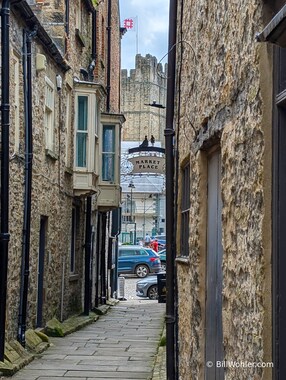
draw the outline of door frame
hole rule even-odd
[[[36,327],[42,327],[43,317],[44,292],[44,282],[45,260],[46,244],[47,230],[48,218],[45,216],[41,216],[40,219],[39,243],[38,260],[37,283],[37,304],[36,323]]]
[[[221,152],[219,147],[215,147],[207,154],[207,228],[206,275],[205,325],[205,359],[206,363],[205,376],[205,380],[220,380],[224,379],[224,368],[215,366],[218,360],[223,361],[223,339],[222,316],[222,287],[223,279],[222,262],[223,258],[222,235],[222,222],[221,218],[222,212],[221,185]],[[217,172],[210,172],[210,164]],[[215,242],[215,247],[210,247],[210,241]],[[210,202],[213,202],[214,207],[210,207]],[[208,362],[212,362],[212,366],[207,365]],[[215,227],[211,232],[210,226]],[[214,158],[216,160],[211,163]],[[212,174],[215,177],[211,178]],[[211,179],[213,180],[210,186]]]

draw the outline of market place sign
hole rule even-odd
[[[149,156],[138,156],[136,157],[129,158],[129,160],[133,166],[132,173],[134,174],[147,173],[160,174],[164,174],[165,172],[165,158],[163,157]]]

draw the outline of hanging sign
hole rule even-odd
[[[165,174],[165,159],[164,157],[148,156],[139,156],[130,158],[129,159],[133,166],[132,173],[136,174],[145,173],[161,174]]]

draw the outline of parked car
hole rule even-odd
[[[148,277],[138,281],[136,284],[136,295],[139,297],[147,297],[152,300],[157,300],[158,298],[158,291],[157,276],[150,276]]]
[[[161,264],[161,269],[162,271],[166,271],[166,249],[163,250],[158,253],[160,258]]]
[[[139,277],[144,278],[150,273],[157,273],[161,271],[161,262],[158,254],[151,249],[146,250],[145,248],[137,245],[132,246],[119,246],[118,263],[118,274],[135,274]]]
[[[152,248],[144,247],[144,248],[147,252],[150,251],[151,251],[159,256],[161,263],[161,271],[166,271],[166,249],[163,250],[158,252],[157,254]]]

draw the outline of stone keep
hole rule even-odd
[[[164,71],[161,63],[157,64],[157,58],[148,54],[144,57],[137,53],[135,61],[135,69],[131,69],[129,77],[126,69],[121,70],[121,109],[127,119],[123,131],[123,140],[128,141],[143,141],[146,134],[149,140],[153,134],[155,139],[163,143],[164,138],[165,118],[165,109],[153,107],[145,104],[151,104],[155,101],[158,104],[166,106],[166,89],[167,81],[166,66]]]

